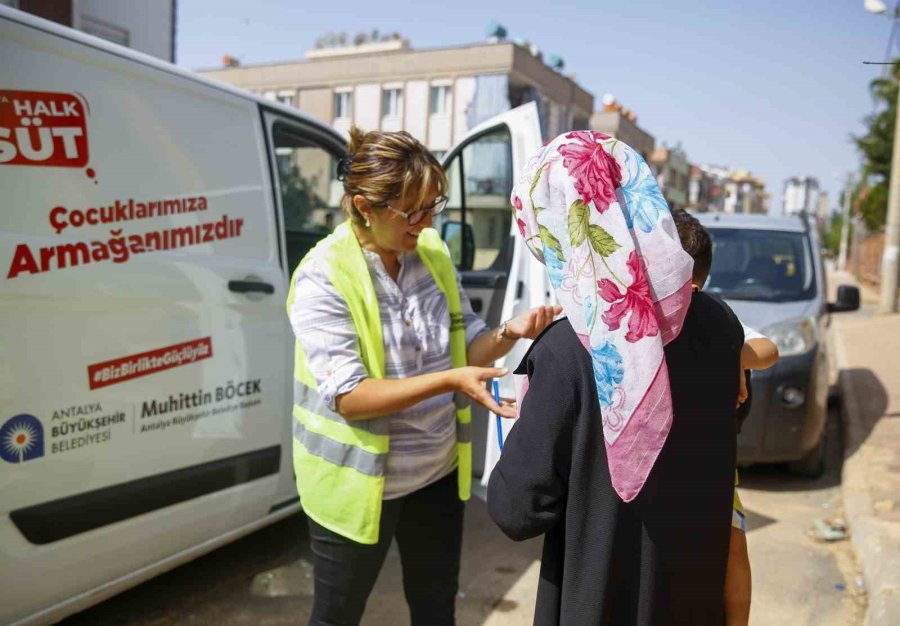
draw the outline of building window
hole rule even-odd
[[[282,91],[277,94],[275,100],[281,104],[289,106],[294,106],[294,100],[295,92],[291,91]]]
[[[352,116],[352,93],[348,91],[336,92],[334,95],[334,115],[335,119],[350,119]]]
[[[382,93],[382,117],[396,118],[400,117],[402,104],[402,91],[398,88],[393,88],[389,89],[385,89]]]
[[[451,97],[452,93],[450,85],[433,85],[430,91],[430,113],[433,115],[449,115],[451,107]]]

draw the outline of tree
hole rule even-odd
[[[327,208],[327,203],[316,194],[315,190],[319,182],[319,177],[314,175],[306,179],[294,164],[281,175],[281,185],[282,203],[284,208],[285,228],[289,231],[297,231],[314,229],[313,220],[314,210]]]
[[[832,214],[829,222],[825,227],[823,235],[824,243],[826,249],[831,256],[835,257],[839,254],[841,237],[843,224],[843,213],[836,212]]]
[[[876,105],[876,112],[864,118],[869,131],[864,135],[853,138],[863,157],[863,179],[867,192],[860,198],[859,207],[861,215],[867,227],[871,230],[881,230],[885,223],[894,134],[895,119],[897,111],[897,91],[900,80],[900,59],[895,59],[891,77],[874,79],[870,84],[870,90]]]

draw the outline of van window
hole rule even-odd
[[[340,205],[344,189],[336,177],[336,157],[303,135],[299,129],[282,123],[275,123],[273,127],[273,140],[276,158],[287,248],[288,272],[292,272],[306,253],[323,237],[332,231],[344,218]]]
[[[446,168],[448,179],[448,204],[436,227],[441,229],[441,224],[450,221],[464,222],[470,226],[474,235],[475,250],[471,267],[461,267],[458,260],[466,257],[459,248],[463,242],[456,240],[447,242],[459,270],[481,270],[504,271],[508,269],[512,252],[510,193],[512,186],[512,163],[511,136],[506,126],[501,126],[478,137],[466,145],[451,161]]]
[[[807,300],[815,297],[815,281],[809,239],[806,233],[725,228],[708,228],[713,242],[713,262],[706,290],[727,299],[781,302]]]

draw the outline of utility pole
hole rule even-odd
[[[841,235],[837,268],[840,271],[846,271],[847,267],[851,203],[851,193],[853,185],[853,175],[848,173],[844,189],[842,224]]]
[[[898,256],[900,256],[900,107],[895,119],[894,136],[891,164],[885,246],[882,259],[880,313],[896,313],[898,309],[897,304],[898,274]],[[898,108],[900,106],[900,86],[898,86]]]

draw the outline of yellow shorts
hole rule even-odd
[[[733,499],[733,506],[732,527],[742,532],[746,532],[745,511],[737,490],[739,482],[737,469],[735,472],[735,487]]]

